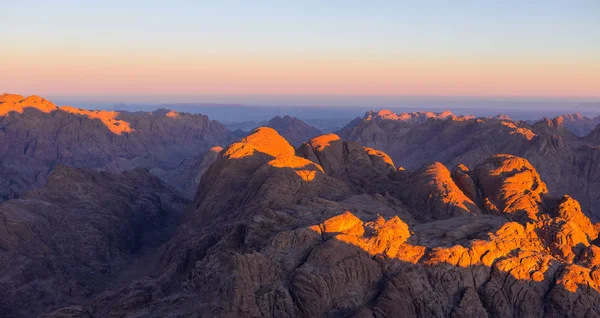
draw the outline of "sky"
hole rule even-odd
[[[445,96],[596,99],[600,97],[600,0],[547,1],[322,1],[52,1],[0,0],[0,92],[27,94],[73,96],[139,95],[148,96],[238,96],[265,95],[288,96]]]

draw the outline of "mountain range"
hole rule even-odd
[[[355,119],[338,133],[342,139],[356,141],[364,145],[385,151],[399,165],[408,170],[419,169],[422,165],[437,161],[450,166],[461,164],[471,166],[494,154],[505,153],[523,157],[530,161],[540,172],[553,194],[560,195],[567,193],[579,200],[584,208],[594,220],[600,220],[600,212],[597,208],[600,204],[600,141],[597,127],[585,137],[580,137],[574,134],[566,127],[563,116],[552,119],[544,119],[532,125],[526,122],[491,118],[474,118],[470,116],[456,116],[449,112],[439,113],[424,112],[416,113],[395,114],[385,110],[377,112],[367,112],[363,118]]]
[[[0,100],[0,182],[2,194],[0,217],[0,317],[500,317],[600,317],[600,222],[600,196],[600,125],[583,137],[570,131],[562,117],[530,123],[502,118],[482,118],[434,112],[396,113],[389,111],[368,112],[336,133],[323,134],[293,117],[278,117],[240,138],[205,116],[162,110],[147,112],[92,111],[55,105],[42,98],[3,94]]]

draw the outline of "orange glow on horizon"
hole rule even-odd
[[[592,59],[574,61],[554,60],[550,58],[522,58],[502,59],[491,57],[470,57],[358,56],[310,56],[288,55],[281,56],[179,53],[163,56],[149,52],[110,54],[95,53],[79,54],[64,52],[33,52],[26,54],[8,51],[0,53],[1,68],[0,85],[5,91],[34,93],[39,95],[52,94],[249,94],[384,95],[486,96],[565,96],[600,97],[600,61]]]

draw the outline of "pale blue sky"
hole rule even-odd
[[[366,59],[405,59],[409,57],[445,60],[457,59],[518,60],[548,60],[547,65],[576,63],[583,69],[582,62],[597,68],[600,57],[600,0],[552,1],[243,1],[56,1],[0,0],[0,35],[6,44],[3,63],[20,55],[45,52],[49,55],[75,52],[83,56],[95,54],[140,54],[166,56],[209,54],[228,56],[294,56],[339,59],[356,56]],[[68,93],[67,89],[59,90],[41,84],[37,86],[21,86],[25,89],[46,89],[51,93]],[[588,73],[581,80],[589,85],[593,81]],[[248,93],[248,89],[243,91],[232,89],[230,93]],[[21,64],[28,65],[26,56]],[[269,93],[265,88],[260,93]]]
[[[396,52],[412,52],[416,54],[436,54],[437,49],[446,54],[511,54],[600,55],[600,1],[405,1],[128,1],[20,1],[3,0],[0,24],[4,36],[21,45],[67,45],[74,48],[87,47],[100,47],[118,49],[124,46],[159,48],[169,45],[177,46],[181,49],[223,52],[284,52],[318,54],[333,54],[355,50],[371,53],[390,54]]]

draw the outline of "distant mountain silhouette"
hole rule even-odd
[[[297,118],[285,115],[284,117],[276,116],[267,122],[264,126],[270,127],[274,129],[285,138],[294,146],[299,146],[303,142],[311,138],[321,134],[321,132],[316,128],[309,125],[302,121]]]

